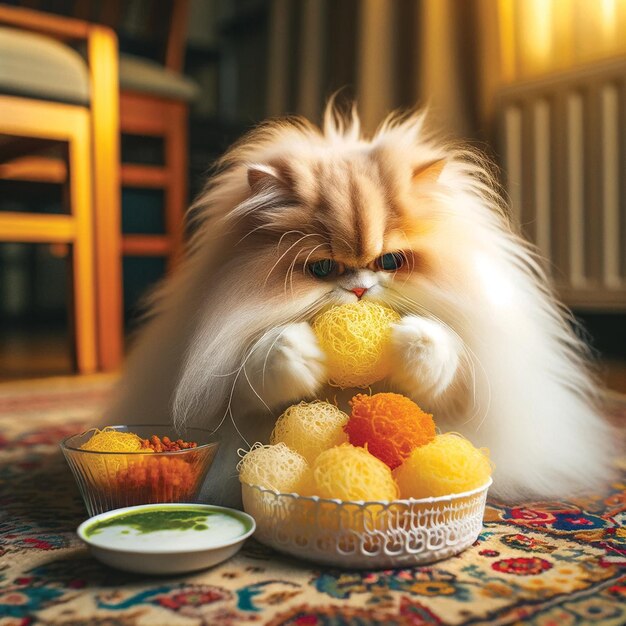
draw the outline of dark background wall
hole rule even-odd
[[[374,5],[358,0],[336,0],[314,3],[295,0],[192,0],[190,13],[185,72],[199,83],[202,93],[191,108],[189,132],[189,169],[190,199],[201,190],[212,162],[241,134],[269,115],[304,112],[318,122],[326,99],[339,89],[338,101],[347,103],[362,96],[369,80],[363,57],[365,11]],[[10,336],[42,333],[67,338],[68,250],[62,246],[0,243],[0,352],[11,349]],[[452,39],[456,62],[448,64],[450,89],[440,108],[453,110],[448,116],[450,132],[479,145],[495,158],[494,125],[485,97],[487,48],[480,43],[482,24],[476,1],[470,0],[457,5],[453,20],[444,19],[446,32],[441,35]],[[373,51],[387,56],[392,72],[381,78],[389,88],[380,100],[382,110],[420,105],[439,84],[425,76],[424,68],[430,61],[421,40],[427,35],[436,39],[425,8],[436,6],[426,0],[396,0],[388,23],[383,48]],[[165,273],[163,259],[128,257],[124,261],[124,303],[128,330],[135,328],[142,297]],[[0,182],[0,210],[63,211],[63,190],[52,185]],[[163,232],[162,199],[159,192],[125,188],[123,195],[123,228],[126,233]],[[591,342],[602,355],[626,359],[626,317],[621,313],[578,311],[578,315],[589,332]],[[155,54],[151,41],[139,35],[133,21],[141,20],[141,8],[146,0],[128,0],[130,20],[120,34],[120,50],[148,56]],[[122,137],[122,158],[145,163],[160,163],[164,146],[154,139]],[[51,11],[69,12],[71,0],[44,0],[43,7]],[[311,32],[319,34],[319,42],[306,38]],[[317,25],[311,24],[311,8],[320,10],[313,14]]]

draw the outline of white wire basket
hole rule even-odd
[[[255,538],[278,551],[326,565],[348,568],[373,569],[407,567],[433,562],[459,553],[474,543],[482,528],[487,493],[491,480],[475,490],[453,495],[432,498],[366,502],[337,500],[278,493],[261,487],[242,484],[244,510],[255,518],[257,526]]]

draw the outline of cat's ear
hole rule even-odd
[[[421,165],[413,169],[412,180],[415,183],[433,183],[437,182],[446,164],[446,159],[438,159]]]
[[[253,164],[248,167],[247,174],[248,183],[252,191],[257,191],[263,188],[276,188],[284,190],[289,190],[291,186],[291,177],[288,168],[284,165]]]

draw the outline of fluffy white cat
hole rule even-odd
[[[209,478],[207,496],[216,503],[237,504],[241,496],[235,470],[238,449],[258,440],[266,441],[276,417],[286,405],[307,398],[331,398],[342,404],[355,392],[328,387],[324,360],[309,322],[315,314],[331,305],[369,299],[389,305],[404,316],[392,329],[393,373],[372,390],[399,390],[433,413],[440,429],[462,432],[476,445],[489,447],[495,466],[494,494],[510,500],[533,497],[566,497],[600,485],[608,478],[612,436],[599,414],[596,389],[586,367],[586,348],[571,330],[568,313],[556,303],[532,249],[512,230],[492,180],[477,154],[444,146],[425,133],[422,115],[389,118],[370,139],[362,137],[356,113],[344,120],[329,106],[322,131],[302,119],[269,122],[248,134],[223,157],[215,174],[190,211],[195,229],[185,262],[154,297],[152,317],[139,338],[108,416],[109,423],[174,422],[179,426],[192,423],[216,430],[223,445]]]

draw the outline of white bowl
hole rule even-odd
[[[127,507],[105,512],[90,518],[81,524],[77,530],[78,537],[89,546],[93,556],[105,564],[118,569],[145,574],[175,574],[203,569],[213,566],[231,557],[239,550],[246,539],[254,533],[256,527],[255,520],[244,512],[213,505],[168,503]],[[177,547],[168,540],[168,533],[173,531],[159,531],[159,534],[149,538],[154,541],[148,546],[145,538],[137,539],[135,543],[132,536],[123,540],[128,544],[123,547],[117,546],[105,536],[88,536],[88,530],[97,523],[115,517],[135,512],[155,510],[165,509],[202,510],[207,512],[222,513],[238,520],[243,524],[244,528],[242,533],[224,540],[215,541],[210,535],[210,528],[195,536],[186,538],[184,547]]]
[[[355,502],[279,493],[256,486],[242,484],[244,510],[255,518],[257,525],[255,539],[277,550],[298,557],[331,566],[368,569],[406,567],[428,563],[455,555],[474,543],[482,528],[487,493],[491,479],[484,485],[471,491],[440,497],[387,501]]]

